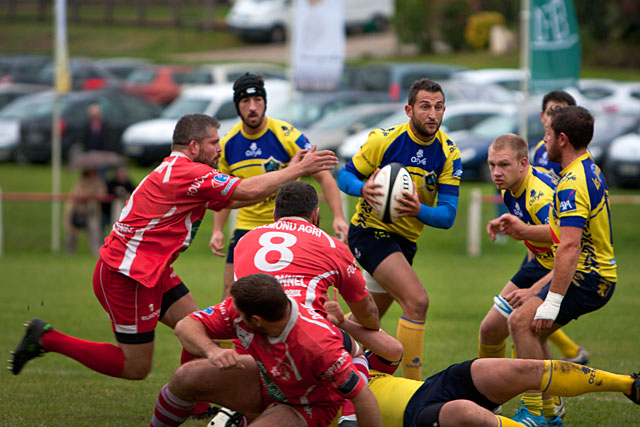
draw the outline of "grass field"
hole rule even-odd
[[[3,207],[5,234],[5,256],[0,258],[1,285],[0,290],[0,350],[9,353],[22,337],[24,322],[34,317],[41,317],[63,332],[89,340],[114,342],[107,317],[92,292],[91,277],[95,261],[81,240],[78,255],[51,254],[49,248],[50,205],[45,203],[7,203]],[[48,354],[29,363],[17,378],[5,371],[0,376],[0,425],[42,425],[53,426],[76,425],[148,425],[158,392],[179,362],[180,345],[169,329],[160,325],[156,332],[156,345],[153,369],[149,377],[139,383],[104,377],[59,354]],[[430,303],[424,347],[424,376],[439,370],[452,363],[477,356],[477,329],[492,300],[515,270],[524,253],[523,246],[512,240],[503,245],[492,244],[484,237],[482,257],[466,256],[467,201],[471,188],[478,186],[488,195],[493,191],[490,185],[466,182],[462,186],[461,202],[456,224],[450,231],[426,229],[418,243],[419,249],[414,265],[430,296]],[[639,371],[638,310],[640,303],[640,265],[637,254],[640,237],[637,221],[638,206],[612,205],[614,235],[619,266],[619,286],[612,300],[606,307],[566,327],[569,335],[592,352],[591,366],[621,373]],[[218,302],[221,293],[223,260],[211,255],[208,246],[212,219],[208,214],[191,248],[175,263],[175,267],[201,307]],[[566,400],[566,426],[638,426],[640,410],[620,394],[590,394]],[[49,167],[0,165],[0,185],[3,191],[49,191]],[[395,303],[383,320],[383,328],[394,335],[399,309]],[[62,188],[68,191],[75,175],[65,170]],[[512,416],[518,403],[514,400],[505,406],[505,415]],[[139,181],[149,170],[133,167],[132,174]],[[483,208],[483,223],[494,213],[492,205]],[[330,224],[330,214],[324,206],[324,224]],[[189,422],[193,426],[206,424]]]

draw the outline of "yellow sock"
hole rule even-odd
[[[541,393],[533,393],[523,393],[521,399],[521,403],[526,406],[529,412],[537,416],[541,416],[543,408],[542,395]]]
[[[569,362],[557,360],[544,360],[544,369],[540,388],[543,392],[555,395],[570,397],[576,396],[590,392],[599,392],[608,391],[629,393],[634,379],[628,375],[620,375],[579,365]]]
[[[549,336],[548,340],[552,343],[559,349],[565,359],[570,359],[574,358],[578,356],[580,347],[566,335],[563,331],[559,329]]]
[[[506,355],[506,340],[501,343],[502,344],[494,345],[484,344],[479,342],[478,350],[478,354],[480,358],[504,358]]]
[[[553,397],[550,397],[552,398],[542,400],[543,408],[543,415],[547,418],[553,417],[555,414],[555,406]]]
[[[497,417],[499,424],[497,424],[501,427],[522,427],[522,424],[509,418],[500,415],[496,415],[496,419]]]
[[[398,323],[397,333],[396,337],[402,344],[404,348],[403,358],[401,364],[403,377],[416,380],[422,380],[422,375],[421,371],[422,365],[424,334],[425,326],[424,322],[416,321],[400,317]]]
[[[554,405],[560,405],[561,401],[560,402],[560,397],[556,396],[553,396],[553,401]]]
[[[517,358],[517,355],[515,345],[512,340],[511,345],[511,358]]]

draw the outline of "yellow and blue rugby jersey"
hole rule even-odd
[[[233,175],[242,178],[247,178],[278,170],[286,167],[297,151],[311,148],[311,145],[306,137],[289,123],[268,117],[265,129],[256,135],[248,135],[243,132],[242,121],[235,125],[224,137],[221,142],[222,151],[219,163],[219,170],[224,173]],[[250,229],[273,222],[273,210],[275,206],[275,193],[266,199],[254,205],[244,207],[239,210],[236,228],[241,229]]]
[[[509,190],[502,190],[504,202],[510,213],[518,217],[525,223],[529,225],[538,225],[549,224],[549,216],[555,190],[557,183],[554,178],[541,170],[531,166],[521,187],[514,194]],[[540,263],[545,267],[549,269],[553,269],[554,259],[554,254],[552,248],[552,243],[539,242],[524,240],[523,243],[533,252]]]
[[[384,427],[385,426],[402,426],[404,422],[404,412],[411,399],[418,389],[422,386],[423,382],[414,380],[397,377],[384,373],[372,369],[369,374],[369,387],[375,396],[379,406]]]
[[[585,153],[561,171],[561,175],[554,198],[553,213],[551,217],[552,235],[556,244],[560,242],[560,226],[569,226],[582,228],[581,246],[577,270],[586,274],[595,273],[605,279],[613,282],[617,282],[616,263],[613,247],[608,189],[606,182],[600,170],[591,157],[589,153]]]
[[[549,161],[548,156],[546,145],[544,140],[542,140],[534,147],[531,163],[534,166],[542,169],[546,172],[558,178],[562,167],[559,163]]]
[[[398,162],[404,165],[410,173],[416,186],[421,203],[431,207],[435,206],[437,194],[459,195],[459,186],[462,173],[462,168],[459,151],[453,141],[440,129],[429,142],[420,141],[412,132],[408,122],[388,129],[377,129],[371,132],[366,142],[346,166],[347,170],[361,179],[367,179],[375,170],[393,162]],[[423,229],[424,224],[415,217],[402,217],[392,224],[387,224],[377,219],[371,206],[361,197],[356,207],[356,212],[351,220],[352,225],[382,229],[395,233],[415,242]]]

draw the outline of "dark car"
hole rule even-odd
[[[299,92],[294,94],[292,101],[288,104],[272,111],[268,110],[267,115],[279,119],[284,120],[292,124],[299,129],[306,129],[313,123],[328,114],[338,110],[347,106],[364,103],[381,102],[388,102],[388,96],[378,93],[370,93],[358,91],[333,91],[331,92]]]
[[[87,108],[94,103],[100,105],[104,119],[108,126],[110,138],[107,142],[107,148],[120,153],[121,136],[125,128],[136,122],[158,117],[162,111],[159,107],[144,100],[115,90],[89,91],[71,92],[60,96],[61,108],[62,149],[63,157],[68,158],[71,153],[79,152],[82,148],[81,139],[88,123]],[[0,156],[6,160],[12,158],[20,162],[28,162],[45,163],[51,160],[52,118],[54,95],[52,90],[23,97],[12,102],[0,111]]]
[[[14,100],[21,97],[25,95],[31,94],[39,92],[51,89],[49,87],[40,85],[24,83],[0,83],[0,109]]]
[[[468,131],[453,132],[448,135],[456,144],[460,152],[465,179],[478,179],[486,181],[491,181],[487,160],[489,146],[494,139],[502,134],[509,133],[519,134],[520,115],[515,107],[512,112],[495,116],[482,121]],[[544,138],[544,128],[540,120],[539,112],[530,109],[527,116],[527,140],[531,148]]]
[[[151,102],[161,105],[167,105],[177,98],[181,92],[181,87],[185,82],[191,70],[191,67],[179,65],[148,65],[137,69],[130,74],[125,81],[124,86],[124,90],[130,93],[135,94],[144,98]]]
[[[72,90],[93,90],[118,87],[122,84],[122,80],[92,60],[83,58],[75,58],[70,60],[69,65],[71,77]],[[38,76],[38,83],[44,85],[53,86],[55,81],[55,74],[56,66],[55,61],[51,61],[41,70]]]
[[[9,55],[0,57],[0,82],[7,83],[18,83],[39,84],[39,74],[46,65],[51,62],[51,57],[46,55]]]
[[[345,73],[342,84],[360,90],[387,93],[388,101],[397,102],[405,100],[411,85],[417,79],[426,77],[436,81],[448,80],[452,74],[465,69],[464,67],[447,64],[417,62],[413,63],[384,63],[372,64],[348,69]]]

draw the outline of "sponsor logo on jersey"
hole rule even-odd
[[[221,193],[222,196],[226,196],[233,186],[235,182],[239,180],[239,178],[235,177],[231,179],[230,179],[223,191]]]
[[[422,178],[422,186],[425,191],[429,193],[434,193],[437,189],[437,177],[435,173],[436,172],[430,171],[426,173],[425,173]]]
[[[291,376],[292,368],[288,366],[284,361],[278,361],[278,365],[272,367],[270,371],[271,376],[274,377],[279,378],[285,382],[290,380]]]
[[[262,155],[262,150],[258,147],[256,142],[252,142],[249,147],[249,149],[245,151],[245,156],[248,157],[254,157],[254,158],[259,156]]]
[[[523,212],[518,202],[516,201],[514,204],[513,211],[513,215],[514,215],[522,219],[523,217]]]
[[[283,163],[278,161],[272,156],[264,162],[261,165],[265,173],[266,172],[270,172],[278,170],[283,168],[284,164]]]
[[[538,192],[537,193],[535,189],[532,189],[530,193],[529,200],[529,206],[530,206],[534,205],[532,204],[539,200],[544,196],[544,193],[542,191]]]
[[[340,356],[325,372],[321,374],[321,380],[325,380],[332,377],[345,365],[349,358],[349,354],[343,350]]]
[[[558,192],[558,200],[560,203],[559,209],[560,213],[563,213],[576,210],[576,205],[575,201],[576,191],[575,189],[568,189],[566,190],[562,190]]]
[[[422,149],[418,149],[415,155],[411,157],[410,161],[413,163],[417,164],[419,166],[426,166],[427,160],[425,156],[424,155],[424,150]]]
[[[200,188],[202,184],[212,172],[208,172],[208,173],[200,177],[196,178],[193,182],[189,187],[187,191],[187,195],[192,196],[196,195]]]
[[[224,186],[228,181],[230,177],[226,174],[218,173],[212,179],[212,184],[213,188],[216,188]]]
[[[261,361],[257,360],[256,359],[256,363],[259,369],[261,374],[261,378],[266,389],[267,395],[277,400],[282,402],[286,402],[287,398],[277,385],[271,380],[264,365]]]
[[[237,322],[235,326],[236,330],[236,334],[241,343],[244,348],[248,349],[255,335],[252,333],[246,330],[238,323]]]
[[[141,316],[141,320],[144,321],[146,321],[159,316],[160,314],[161,309],[160,308],[156,310],[145,316]],[[151,307],[149,308],[153,308],[153,304],[150,304]]]

